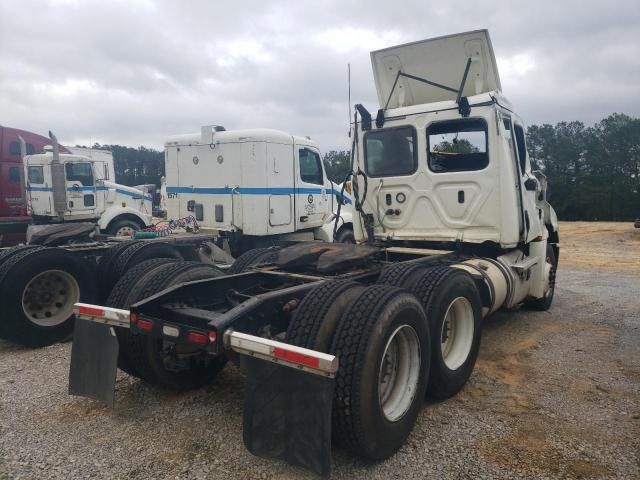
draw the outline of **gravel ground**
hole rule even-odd
[[[591,269],[573,265],[561,266],[556,300],[550,312],[499,312],[486,321],[479,360],[470,382],[458,396],[440,404],[426,403],[406,445],[394,457],[379,463],[366,462],[334,449],[333,478],[385,479],[390,478],[640,478],[640,270]],[[117,405],[112,411],[89,399],[71,397],[66,393],[70,343],[32,351],[0,341],[0,478],[156,478],[160,479],[189,478],[316,478],[311,474],[279,462],[255,458],[244,449],[241,436],[243,377],[235,367],[228,366],[215,384],[207,388],[179,395],[150,387],[119,372],[117,383]]]

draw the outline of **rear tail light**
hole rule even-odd
[[[138,318],[136,314],[135,313],[131,313],[130,316],[130,323],[133,324],[137,324],[138,322]]]
[[[198,332],[193,331],[189,331],[187,334],[186,338],[189,343],[193,343],[194,344],[203,346],[207,344],[208,340],[208,338],[206,334]]]
[[[208,336],[209,342],[214,343],[216,342],[217,338],[217,332],[215,331],[209,331]]]
[[[153,322],[149,320],[139,318],[138,320],[137,318],[137,323],[138,329],[143,331],[150,332],[153,330]]]

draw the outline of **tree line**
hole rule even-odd
[[[591,126],[578,121],[560,122],[554,126],[549,124],[533,125],[527,128],[527,146],[533,169],[542,171],[548,178],[548,199],[562,220],[614,220],[627,221],[640,217],[640,119],[616,113]],[[328,151],[324,157],[327,174],[334,183],[342,183],[350,167],[349,151]]]
[[[165,175],[164,152],[141,146],[137,148],[118,145],[103,145],[96,143],[91,148],[99,150],[111,151],[114,161],[115,181],[121,184],[131,186],[146,184],[155,184],[159,187],[161,177]],[[84,147],[80,145],[75,145],[78,147]]]

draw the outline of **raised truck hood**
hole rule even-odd
[[[462,96],[470,96],[482,93],[501,90],[499,75],[488,31],[483,29],[469,32],[440,37],[393,47],[371,52],[374,79],[381,108],[385,108],[392,89],[393,93],[387,108],[394,108],[456,99],[468,58],[472,59]],[[404,76],[399,77],[395,90],[393,86],[399,70],[406,74],[422,78],[449,87],[454,91],[445,90]]]

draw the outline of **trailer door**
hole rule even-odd
[[[318,227],[322,225],[328,214],[330,204],[326,187],[320,155],[316,149],[309,146],[295,144],[296,170],[296,214],[295,221],[297,230]]]

